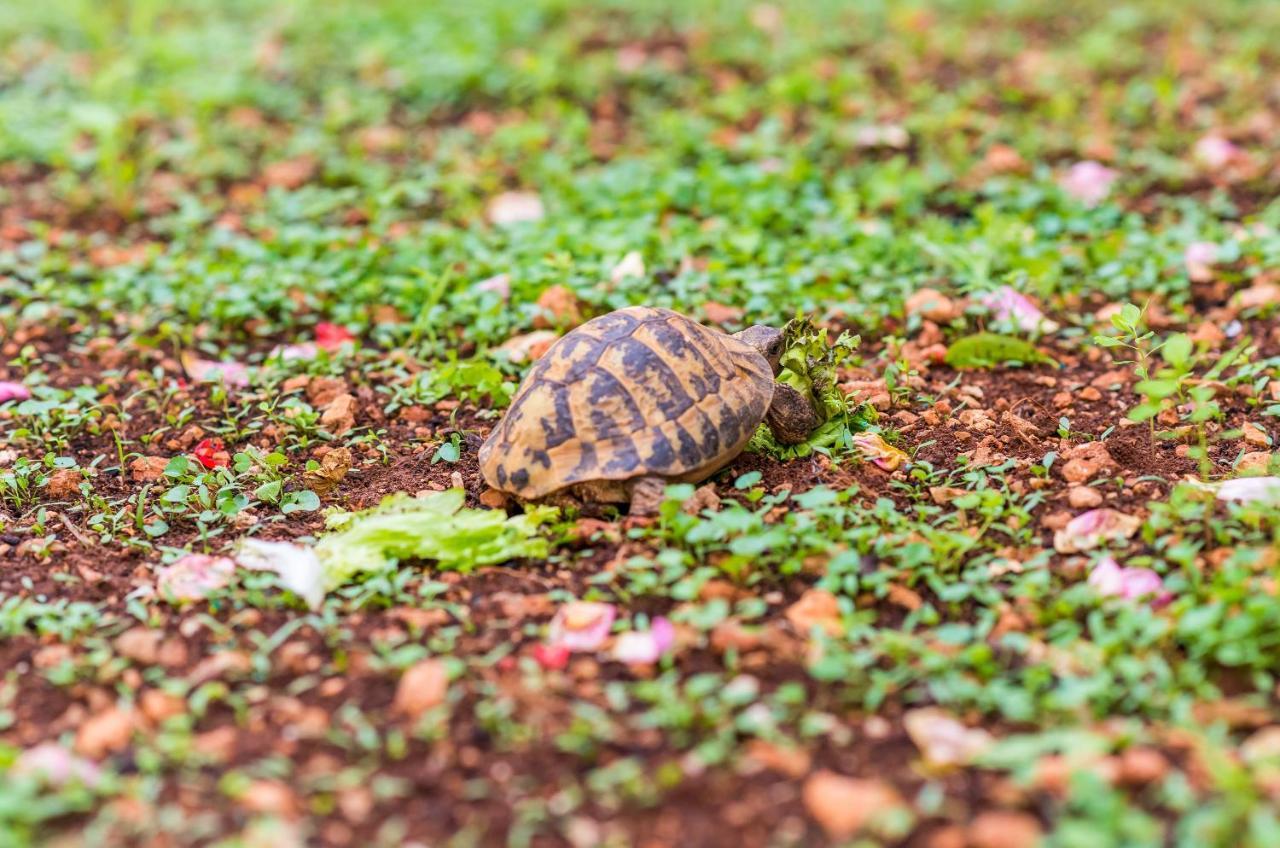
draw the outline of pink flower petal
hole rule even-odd
[[[881,469],[893,471],[909,460],[908,454],[886,443],[880,435],[875,433],[861,433],[852,437],[852,444],[859,449],[865,458]]]
[[[1115,596],[1123,593],[1123,570],[1113,558],[1108,556],[1099,561],[1092,569],[1088,577],[1088,584],[1094,588],[1098,593],[1107,596]]]
[[[623,258],[610,272],[610,279],[612,283],[617,284],[628,278],[644,278],[646,271],[646,267],[642,254],[638,251],[630,251]]]
[[[1218,485],[1216,495],[1218,500],[1269,505],[1280,504],[1280,477],[1272,476],[1260,476],[1239,478],[1225,481]]]
[[[199,382],[222,382],[225,386],[238,387],[244,387],[250,384],[250,370],[246,365],[233,361],[215,361],[188,357],[184,359],[184,367],[191,378]]]
[[[511,279],[509,274],[503,273],[486,279],[475,284],[474,288],[476,291],[491,292],[498,294],[502,300],[506,300],[510,297],[511,289]]]
[[[550,623],[548,645],[564,647],[572,652],[585,652],[597,650],[608,637],[616,615],[616,606],[607,603],[575,601],[562,605]]]
[[[493,224],[501,226],[538,221],[544,216],[545,212],[542,201],[537,194],[529,192],[505,192],[491,199],[487,208],[487,216]]]
[[[664,653],[674,647],[676,635],[674,625],[665,617],[657,617],[652,621],[650,631],[653,635],[660,652]]]
[[[1210,170],[1222,168],[1229,164],[1240,156],[1242,152],[1240,148],[1220,135],[1212,134],[1203,137],[1196,142],[1193,149],[1194,158],[1202,165]]]
[[[315,359],[321,348],[313,342],[304,342],[296,344],[277,347],[271,353],[269,358],[278,358],[284,362],[307,360]]]
[[[1052,332],[1058,328],[1058,324],[1046,318],[1043,312],[1027,297],[1008,286],[1003,286],[995,291],[981,297],[979,301],[992,315],[995,321],[1024,332]]]
[[[613,658],[618,661],[630,664],[650,664],[656,662],[673,647],[675,639],[674,626],[664,617],[655,618],[649,631],[630,631],[619,636],[615,642],[613,653]]]
[[[1076,553],[1094,548],[1108,541],[1122,541],[1131,538],[1141,526],[1143,520],[1111,509],[1103,508],[1088,511],[1073,519],[1054,536],[1054,548],[1061,553]]]
[[[1118,172],[1095,161],[1085,161],[1074,164],[1059,180],[1059,185],[1065,193],[1089,206],[1093,206],[1103,201],[1109,194],[1112,186],[1119,176]]]
[[[991,747],[995,740],[990,733],[980,728],[971,728],[941,708],[927,707],[907,711],[903,720],[905,730],[922,755],[927,764],[935,769],[952,768],[969,764]]]
[[[72,782],[77,782],[92,788],[100,783],[103,774],[97,765],[72,753],[56,743],[46,742],[22,752],[13,765],[13,773],[37,778],[54,787],[61,787]]]
[[[175,601],[198,601],[229,584],[234,576],[235,564],[231,559],[200,554],[187,554],[168,566],[160,569],[157,574],[157,587],[161,595]]]
[[[31,391],[23,384],[18,382],[4,381],[0,381],[0,404],[12,400],[25,400],[31,398]]]
[[[1103,558],[1092,568],[1087,582],[1101,595],[1108,597],[1118,597],[1127,600],[1137,600],[1148,599],[1157,605],[1165,603],[1173,596],[1165,590],[1162,578],[1153,570],[1146,568],[1133,568],[1121,567],[1111,556]]]
[[[1194,242],[1187,246],[1183,257],[1189,278],[1195,282],[1206,282],[1212,279],[1213,275],[1212,266],[1217,261],[1218,248],[1216,244],[1211,242]]]

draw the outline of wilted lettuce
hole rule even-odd
[[[1025,365],[1050,361],[1028,341],[1015,337],[983,332],[961,338],[950,346],[945,357],[946,364],[958,369],[989,369],[1004,365]]]
[[[548,540],[539,534],[539,526],[557,515],[555,507],[538,507],[511,519],[501,510],[464,509],[465,495],[459,488],[419,497],[400,493],[385,498],[378,506],[356,513],[334,512],[325,519],[329,530],[312,548],[292,543],[246,539],[238,546],[236,562],[249,570],[268,570],[279,574],[282,584],[315,608],[322,603],[326,593],[347,582],[358,573],[383,569],[405,559],[433,560],[437,568],[465,571],[477,566],[524,558],[544,558],[548,552]]]
[[[336,585],[365,570],[377,570],[394,560],[417,559],[434,561],[441,569],[461,570],[521,558],[542,558],[548,554],[548,541],[539,534],[539,526],[556,515],[556,509],[542,506],[510,519],[502,510],[464,508],[465,496],[461,489],[453,489],[420,497],[398,494],[385,498],[378,506],[356,513],[339,512],[327,516],[326,524],[330,531],[314,546],[330,585]]]
[[[784,327],[784,347],[777,380],[794,388],[812,400],[822,422],[803,443],[783,446],[763,424],[749,443],[748,450],[767,454],[780,459],[791,459],[807,456],[816,451],[848,450],[852,448],[852,435],[865,429],[877,417],[871,406],[852,404],[837,384],[839,366],[854,354],[860,339],[845,332],[829,345],[826,330],[818,328],[807,318],[795,318]]]

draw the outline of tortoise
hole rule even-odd
[[[656,512],[668,482],[700,482],[720,470],[743,450],[761,422],[766,421],[778,440],[789,445],[802,441],[821,422],[812,402],[796,389],[775,381],[783,346],[783,331],[759,324],[730,336],[668,309],[634,306],[596,317],[557,340],[527,373],[507,412],[479,450],[480,469],[488,485],[522,500],[596,505],[630,503],[632,515]]]

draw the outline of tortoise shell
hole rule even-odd
[[[695,481],[705,478],[732,460],[745,446],[766,414],[774,392],[773,371],[764,356],[747,344],[664,308],[629,307],[592,319],[556,341],[532,367],[514,397],[510,408],[479,451],[480,468],[488,485],[524,499],[537,499],[582,482],[623,480],[652,475],[675,481]]]

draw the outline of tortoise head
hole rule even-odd
[[[781,330],[765,325],[753,325],[740,332],[733,334],[733,337],[745,343],[755,349],[768,361],[776,377],[780,369],[779,361],[784,345],[784,335]]]

